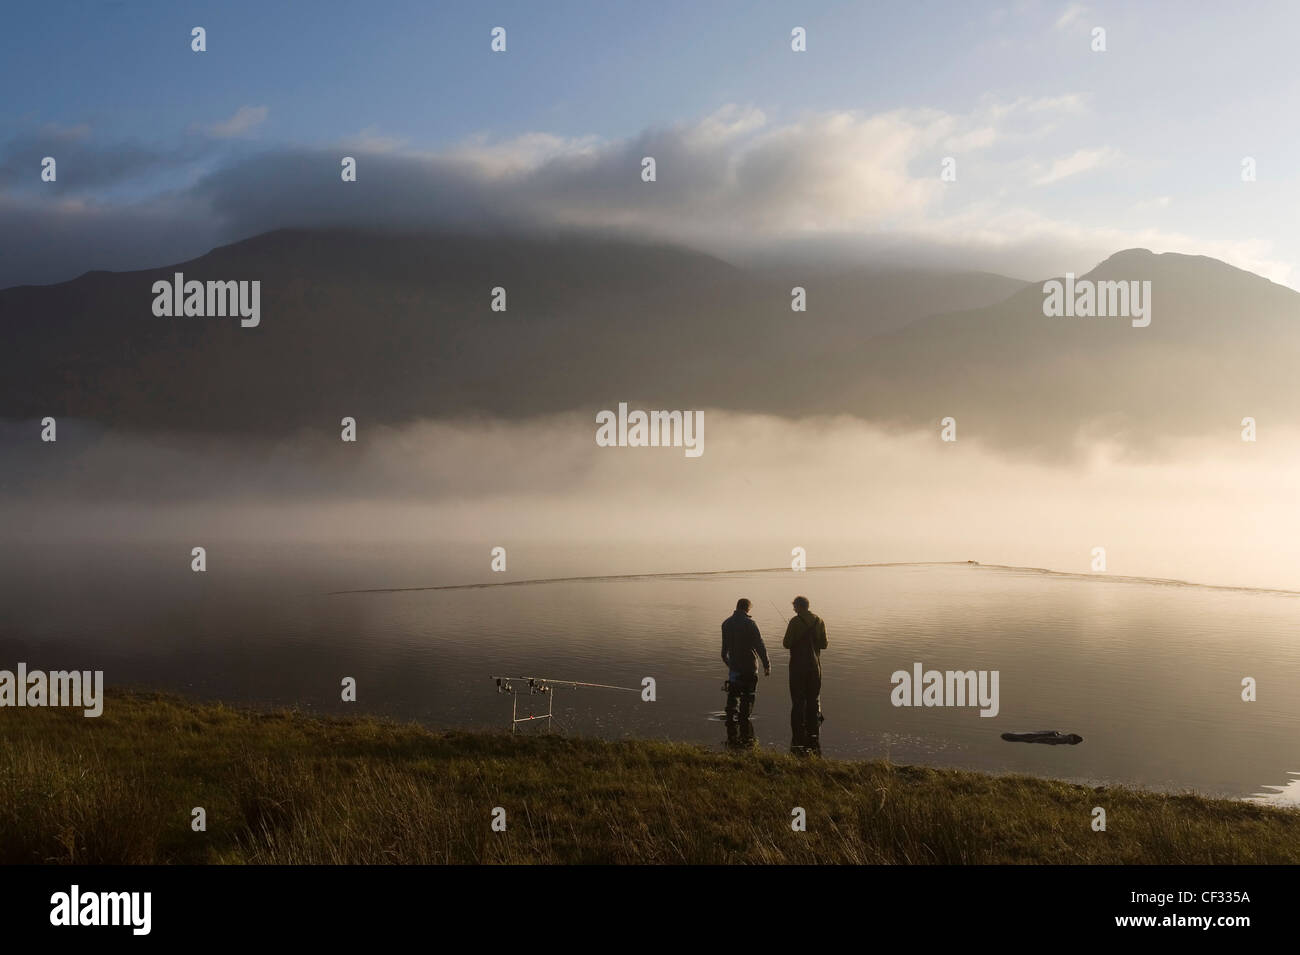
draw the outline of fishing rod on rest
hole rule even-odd
[[[535,693],[543,693],[553,686],[564,686],[576,689],[580,687],[595,688],[602,688],[637,692],[641,692],[640,688],[627,687],[576,681],[558,680],[546,678],[525,677],[494,676],[490,678],[496,683],[499,692],[513,692],[512,683],[517,682],[525,684]]]
[[[640,688],[627,687],[578,681],[556,680],[547,678],[527,677],[493,676],[498,694],[510,694],[512,699],[511,731],[513,735],[519,723],[538,721],[545,721],[549,724],[556,722],[553,710],[554,704],[554,687],[561,686],[573,688],[598,688],[637,692],[641,692]],[[521,691],[514,688],[515,682],[527,686],[529,695],[543,695],[547,701],[547,712],[543,714],[532,714],[522,717],[518,716],[518,696]]]

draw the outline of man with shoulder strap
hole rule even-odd
[[[828,646],[824,621],[810,610],[809,598],[798,596],[793,599],[794,617],[789,620],[782,646],[790,650],[789,679],[792,707],[791,711],[792,749],[819,749],[819,726],[821,678],[820,652]]]
[[[766,649],[757,625],[749,614],[751,603],[747,598],[740,598],[732,615],[722,623],[722,658],[729,668],[728,691],[726,714],[728,723],[735,723],[738,707],[741,724],[748,722],[755,702],[758,677],[757,669],[758,661],[762,662],[765,675],[772,674]]]

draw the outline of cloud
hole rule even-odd
[[[407,145],[407,140],[401,137],[382,135],[375,126],[368,126],[356,134],[342,141],[339,145],[344,149],[351,149],[367,153],[393,153],[397,152]]]
[[[1085,112],[1088,107],[1088,96],[1080,93],[1069,93],[1056,96],[1044,97],[1021,97],[1008,101],[988,101],[979,110],[991,120],[1001,121],[1018,114],[1041,117],[1041,114],[1076,115]]]
[[[544,133],[530,133],[493,143],[486,134],[479,134],[438,154],[422,154],[430,161],[443,160],[461,164],[475,175],[491,179],[525,175],[549,162],[582,162],[591,160],[600,147],[600,139],[594,136],[567,138]]]
[[[106,189],[128,182],[148,179],[164,171],[182,167],[196,160],[199,154],[193,143],[183,143],[173,148],[163,148],[136,142],[106,142],[95,138],[89,124],[67,127],[50,124],[11,136],[0,149],[0,181],[7,184],[9,195],[26,194],[45,196]],[[52,183],[41,180],[42,160],[47,156],[56,159],[57,179]]]
[[[45,284],[66,280],[93,269],[112,270],[134,269],[195,257],[228,239],[209,219],[207,208],[183,197],[165,197],[143,205],[124,206],[83,201],[68,202],[0,196],[0,288],[21,284]]]
[[[0,196],[0,285],[70,278],[89,268],[130,269],[164,265],[270,229],[297,226],[351,226],[485,230],[579,228],[685,244],[732,259],[769,254],[782,247],[818,248],[825,255],[908,253],[914,264],[954,264],[1035,279],[1096,261],[1119,248],[1144,246],[1163,251],[1227,250],[1242,257],[1228,260],[1283,282],[1294,272],[1265,241],[1206,240],[1189,234],[1111,226],[1134,212],[1132,201],[1105,197],[1082,208],[1090,220],[1049,211],[1045,186],[1108,171],[1124,158],[1117,149],[1092,147],[1053,157],[1071,126],[1090,110],[1086,95],[1066,94],[1002,101],[984,97],[966,114],[927,109],[817,111],[778,121],[756,107],[732,104],[690,121],[645,130],[627,137],[564,136],[538,131],[500,139],[482,133],[436,151],[416,149],[371,127],[328,148],[276,147],[253,152],[246,142],[221,147],[201,136],[168,153],[142,144],[97,144],[87,131],[49,131],[43,141],[31,134],[0,153],[0,168],[31,184]],[[39,183],[39,157],[61,135],[60,190],[80,190],[86,201],[77,207],[53,207]],[[164,169],[172,171],[172,189],[115,199],[91,187],[154,177]],[[267,107],[247,107],[205,131],[234,138],[266,119]],[[946,184],[938,178],[941,158],[957,156],[960,181]],[[358,157],[358,182],[340,183],[339,156]],[[642,159],[656,159],[656,182],[641,181]]]
[[[246,106],[239,108],[233,116],[226,120],[215,123],[206,127],[207,133],[216,138],[231,138],[243,136],[262,124],[267,118],[269,111],[267,106]]]
[[[1034,185],[1045,185],[1054,183],[1073,176],[1101,168],[1114,163],[1120,158],[1119,152],[1111,148],[1104,148],[1079,150],[1066,157],[1056,159],[1047,171],[1034,180]]]
[[[1055,28],[1059,30],[1063,30],[1080,19],[1088,10],[1084,5],[1076,3],[1071,3],[1065,9],[1058,18],[1055,23]]]
[[[1134,209],[1144,213],[1159,210],[1167,209],[1172,205],[1173,201],[1172,196],[1164,195],[1142,200],[1134,204]]]
[[[923,159],[936,166],[943,143],[980,127],[935,111],[905,111],[866,116],[851,112],[813,114],[782,125],[771,125],[760,111],[731,106],[697,120],[615,141],[532,133],[496,142],[480,136],[435,154],[391,150],[359,155],[357,188],[339,189],[336,157],[301,149],[246,158],[207,177],[192,190],[231,234],[245,235],[281,226],[340,224],[471,227],[515,225],[622,229],[687,243],[749,234],[782,235],[840,229],[877,229],[906,218],[922,216],[942,195],[937,175],[914,176],[910,166]],[[657,180],[641,181],[642,158],[649,156],[656,160]]]

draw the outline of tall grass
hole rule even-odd
[[[799,863],[930,864],[1037,863],[1300,863],[1300,812],[1226,801],[892,765],[799,759],[767,752],[732,754],[661,742],[619,742],[489,733],[442,733],[370,719],[320,719],[292,713],[260,713],[154,695],[115,694],[97,721],[64,710],[30,709],[0,711],[0,862],[7,863]],[[1106,808],[1108,831],[1092,831],[1092,807]],[[206,809],[207,831],[191,829],[192,808]],[[795,806],[806,810],[807,832],[790,827]],[[490,828],[495,806],[506,809],[506,831]]]

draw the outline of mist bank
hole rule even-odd
[[[286,554],[338,550],[336,583],[348,583],[347,554],[385,553],[405,569],[392,581],[385,572],[361,574],[355,586],[420,586],[576,575],[718,570],[790,566],[793,548],[804,547],[809,566],[861,562],[969,560],[1086,573],[1097,571],[1095,548],[1104,548],[1107,574],[1174,578],[1207,583],[1300,590],[1300,518],[1292,504],[1300,467],[1290,452],[1298,435],[1273,431],[1252,444],[1230,429],[1220,438],[1171,441],[1159,459],[1137,458],[1100,441],[1080,449],[1076,465],[1049,464],[1008,457],[972,436],[944,443],[938,429],[894,433],[846,416],[792,419],[705,409],[704,454],[691,459],[678,448],[597,447],[595,418],[573,413],[516,422],[497,420],[423,421],[400,427],[360,426],[356,443],[343,443],[337,434],[302,433],[285,440],[135,434],[66,427],[55,444],[4,445],[5,481],[0,497],[3,539],[32,548],[66,548],[97,541],[103,545],[243,543],[266,555],[274,544]],[[496,545],[508,549],[507,573],[492,573],[488,554]]]

